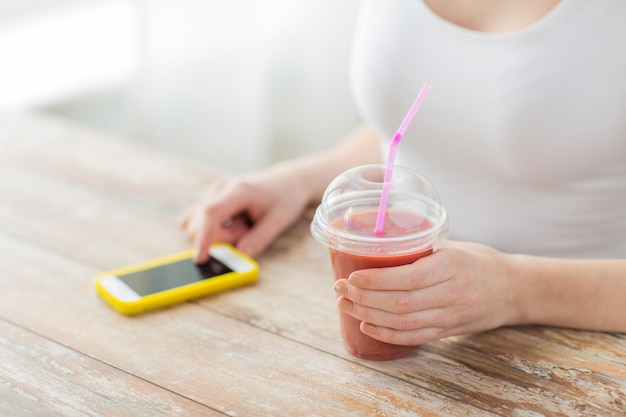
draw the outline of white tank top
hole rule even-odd
[[[504,251],[562,257],[626,257],[626,0],[563,0],[541,20],[523,30],[502,34],[481,33],[463,28],[438,17],[422,0],[362,0],[351,64],[354,99],[363,119],[380,130],[384,152],[423,83],[429,83],[433,87],[399,146],[395,163],[416,169],[430,179],[439,191],[450,217],[452,238],[485,243]]]

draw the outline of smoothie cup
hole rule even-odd
[[[328,186],[311,224],[311,232],[315,238],[329,248],[334,279],[346,278],[354,271],[364,269],[396,266],[412,263],[420,258],[431,254],[434,248],[446,239],[448,232],[448,218],[435,187],[422,175],[405,167],[395,165],[390,185],[389,197],[382,232],[376,234],[375,229],[386,167],[382,164],[360,166],[349,170],[336,177]],[[341,311],[339,315],[343,340],[346,349],[352,356],[372,360],[391,360],[407,356],[415,350],[416,346],[404,346],[381,342],[361,332],[361,321]]]

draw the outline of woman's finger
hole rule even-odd
[[[375,339],[388,343],[407,346],[416,346],[437,340],[447,335],[447,329],[438,327],[428,327],[407,331],[400,331],[380,326],[376,326],[367,322],[362,322],[360,327],[362,332]]]
[[[357,319],[383,327],[403,331],[415,330],[428,327],[435,327],[448,328],[453,327],[458,323],[452,311],[444,308],[436,308],[408,313],[398,314],[387,311],[359,305],[344,297],[338,297],[337,304],[341,311],[348,314]]]
[[[444,251],[439,251],[417,260],[411,264],[391,267],[367,269],[353,272],[348,279],[348,283],[356,287],[373,290],[383,290],[387,291],[392,290],[405,291],[426,288],[440,283],[448,279],[453,275],[449,266],[448,257]]]
[[[348,280],[337,280],[334,287],[336,293],[345,297],[356,304],[366,307],[370,307],[396,314],[401,314],[427,310],[438,308],[442,308],[448,305],[453,301],[450,293],[446,291],[447,285],[444,283],[417,290],[404,291],[394,290],[388,290],[384,291],[364,289],[350,285]]]

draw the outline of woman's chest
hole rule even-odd
[[[519,1],[497,0],[419,0],[424,2],[432,11],[443,19],[462,27],[472,30],[488,33],[507,33],[521,30],[532,25],[550,13],[559,2],[559,0],[529,0]]]
[[[607,1],[572,8],[573,0],[567,0],[568,7],[540,26],[520,33],[497,35],[477,33],[450,26],[432,16],[419,0],[396,0],[387,2],[366,2],[364,21],[357,34],[353,64],[353,87],[357,103],[365,119],[377,126],[385,136],[391,136],[423,83],[431,83],[432,90],[404,139],[402,147],[428,156],[433,162],[444,163],[462,170],[484,170],[486,175],[498,175],[533,184],[573,182],[596,176],[626,175],[626,49],[620,45],[626,37],[626,27],[616,15],[626,11],[626,2]]]

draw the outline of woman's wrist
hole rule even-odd
[[[604,331],[626,331],[626,325],[622,318],[626,316],[626,307],[622,301],[626,288],[626,260],[610,259],[591,259],[587,260],[551,258],[523,255],[509,255],[510,277],[514,294],[512,324],[535,324]]]
[[[511,283],[512,300],[511,307],[511,320],[510,325],[515,325],[536,323],[538,319],[538,305],[544,302],[542,298],[541,280],[537,280],[537,274],[533,270],[535,269],[534,260],[532,256],[517,254],[507,254],[509,279]]]
[[[278,178],[282,178],[282,183],[288,184],[289,192],[298,193],[303,195],[304,204],[316,203],[320,199],[322,194],[330,179],[326,178],[323,169],[324,163],[322,155],[316,154],[295,159],[279,162],[271,167],[271,172]]]
[[[571,298],[575,296],[568,287],[568,278],[571,268],[566,260],[549,258],[520,254],[511,254],[510,259],[510,274],[516,294],[514,303],[515,319],[513,324],[537,324],[560,325],[574,304]]]
[[[381,159],[377,134],[373,128],[365,125],[357,129],[349,136],[332,148],[297,158],[276,163],[271,169],[276,175],[286,176],[287,180],[294,184],[298,191],[306,194],[308,203],[316,203],[320,201],[327,186],[336,176],[345,170],[361,164],[379,163]]]

